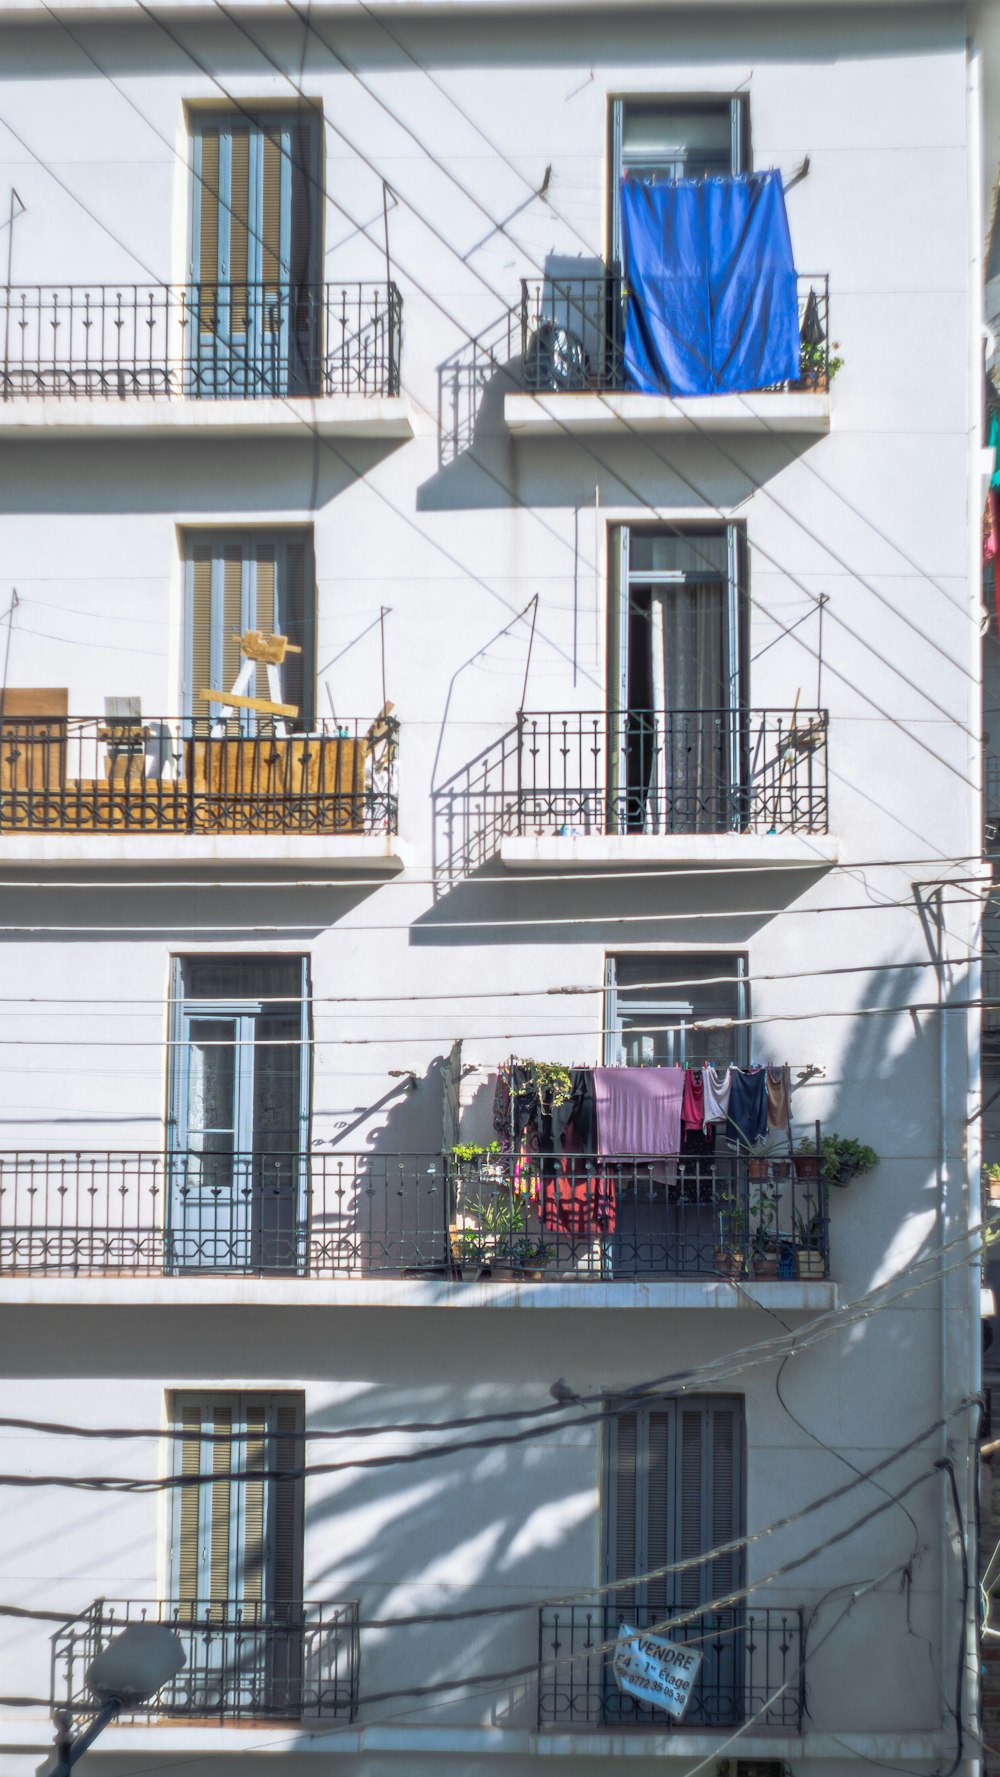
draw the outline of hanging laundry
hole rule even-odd
[[[762,1139],[767,1128],[767,1069],[760,1067],[745,1070],[733,1067],[730,1072],[731,1087],[730,1092],[727,1135],[730,1145],[749,1148]]]
[[[682,1124],[686,1131],[703,1130],[705,1121],[705,1099],[703,1078],[699,1070],[688,1068],[686,1072],[681,1113]]]
[[[791,1089],[790,1070],[787,1063],[777,1067],[768,1063],[766,1092],[767,1102],[767,1130],[788,1130],[791,1122]]]
[[[681,1109],[687,1071],[679,1067],[662,1068],[598,1068],[593,1071],[597,1124],[597,1144],[600,1155],[632,1156],[663,1155],[674,1156],[680,1151]]]
[[[704,1117],[706,1123],[725,1121],[728,1115],[730,1099],[732,1068],[727,1068],[721,1072],[710,1066],[706,1066],[703,1071]]]
[[[543,1226],[551,1232],[581,1237],[613,1232],[617,1218],[617,1194],[614,1182],[596,1169],[592,1156],[593,1086],[591,1070],[574,1070],[571,1104],[576,1104],[574,1114],[568,1119],[560,1137],[562,1156],[558,1173],[538,1178],[533,1197]]]

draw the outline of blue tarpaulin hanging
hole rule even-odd
[[[638,391],[679,396],[752,391],[799,378],[800,356],[796,279],[780,172],[657,183],[628,175],[622,182],[622,224],[627,301],[624,351],[627,386]]]

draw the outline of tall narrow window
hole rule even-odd
[[[747,1024],[749,992],[744,956],[713,954],[631,955],[608,956],[605,980],[605,1066],[697,1066],[707,1061],[717,1067],[746,1065],[750,1049]],[[708,1021],[720,1021],[720,1028],[702,1028]]]
[[[746,675],[742,537],[736,526],[685,529],[620,525],[609,532],[610,585],[609,602],[609,826],[622,832],[676,833],[721,832],[742,826],[748,769],[744,712]]]
[[[192,125],[193,184],[189,355],[191,393],[213,396],[319,394],[321,308],[318,280],[321,261],[319,120],[314,113],[262,114],[255,119],[242,112],[199,117]]]
[[[686,1719],[691,1723],[732,1722],[744,1712],[742,1607],[698,1611],[743,1586],[744,1561],[738,1549],[701,1563],[697,1558],[742,1536],[744,1523],[743,1403],[736,1397],[710,1397],[657,1400],[637,1410],[607,1416],[604,1490],[605,1580],[615,1586],[607,1612],[606,1641],[623,1619],[633,1627],[668,1634],[671,1617],[695,1611],[695,1618],[678,1628],[677,1639],[695,1644],[703,1652],[703,1662]],[[608,1719],[629,1719],[650,1714],[647,1708],[607,1687],[605,1703]]]
[[[181,1434],[174,1444],[176,1472],[184,1483],[174,1492],[169,1556],[170,1602],[188,1656],[177,1684],[187,1712],[234,1714],[296,1714],[302,1687],[302,1478],[279,1478],[276,1472],[302,1467],[303,1400],[299,1394],[219,1394],[179,1394],[172,1399],[171,1430]],[[198,1475],[211,1476],[205,1484],[192,1484]]]
[[[220,716],[220,706],[205,699],[204,691],[230,691],[243,665],[239,639],[246,630],[257,630],[285,635],[300,651],[288,653],[278,669],[280,700],[298,709],[290,726],[307,730],[314,718],[314,670],[315,595],[311,535],[306,531],[281,532],[188,533],[185,543],[187,597],[184,690],[185,715],[204,726]],[[254,710],[230,711],[226,724],[251,735],[263,721]],[[250,683],[250,696],[270,698],[267,669],[258,666]]]
[[[619,197],[621,180],[629,171],[648,179],[676,179],[745,172],[749,169],[748,109],[745,95],[729,98],[655,98],[618,99],[613,102],[611,128],[610,259],[620,267],[622,255]]]
[[[307,977],[304,957],[221,958],[201,957],[175,960],[171,1051],[170,1182],[168,1252],[174,1268],[266,1272],[296,1270],[301,1266],[306,1233],[309,1066]]]

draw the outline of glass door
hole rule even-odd
[[[193,136],[193,212],[189,355],[191,392],[216,398],[318,393],[320,300],[317,282],[318,164],[314,118],[277,116],[252,120],[242,114],[199,121]]]
[[[307,1066],[304,959],[263,959],[259,964],[196,959],[178,964],[174,1027],[169,1173],[170,1194],[167,1250],[172,1268],[260,1272],[299,1271],[304,1261],[307,1221]],[[259,997],[224,998],[212,990],[255,984]]]

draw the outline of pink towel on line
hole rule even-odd
[[[653,1155],[674,1156],[679,1153],[681,1136],[681,1108],[687,1071],[681,1067],[658,1068],[624,1068],[597,1068],[593,1070],[597,1131],[597,1152],[603,1156]]]

